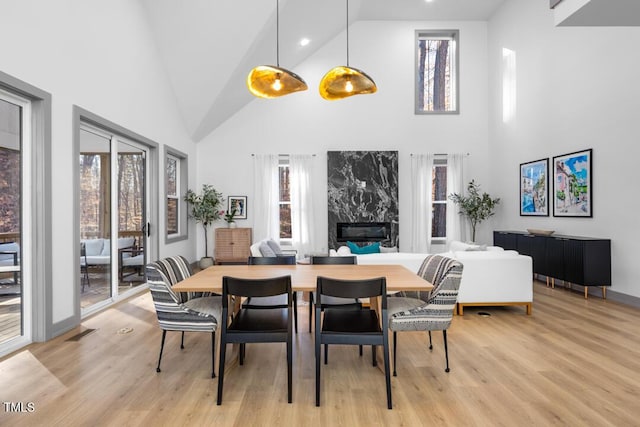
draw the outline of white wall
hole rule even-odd
[[[197,145],[198,157],[198,186],[208,182],[227,195],[248,195],[248,221],[238,221],[238,226],[253,226],[253,174],[251,153],[280,153],[317,154],[314,180],[317,226],[316,235],[323,237],[317,246],[318,251],[327,249],[327,177],[326,152],[330,150],[399,150],[400,243],[406,251],[410,243],[410,153],[438,153],[470,152],[467,179],[475,178],[488,186],[487,149],[487,42],[486,22],[383,22],[369,21],[355,23],[350,29],[350,65],[368,73],[378,85],[377,94],[357,96],[338,101],[326,101],[318,95],[318,82],[328,70],[346,62],[345,33],[340,34],[294,71],[306,80],[310,90],[273,100],[256,99]],[[460,115],[414,115],[415,29],[460,29]],[[490,239],[490,227],[484,228],[480,238]],[[202,254],[204,244],[199,233],[198,253]],[[287,63],[281,60],[281,66],[287,67]]]
[[[33,0],[13,1],[3,0],[0,4],[0,37],[3,41],[0,59],[0,70],[52,94],[52,187],[54,191],[52,213],[54,251],[52,286],[54,324],[74,316],[73,298],[75,290],[72,273],[77,254],[71,237],[77,224],[73,223],[73,173],[75,160],[72,155],[72,105],[76,105],[161,144],[159,156],[161,163],[164,151],[162,145],[166,143],[190,155],[192,182],[195,178],[195,149],[181,122],[169,84],[159,60],[141,7],[138,2],[127,0],[102,1],[98,0]],[[194,242],[185,241],[165,246],[163,236],[160,240],[160,256],[178,252],[194,259]],[[164,210],[160,211],[160,221],[164,224]],[[159,186],[162,192],[164,188],[162,181]]]
[[[640,202],[637,196],[637,181],[634,173],[640,153],[640,88],[637,77],[640,61],[637,50],[640,39],[640,28],[554,28],[552,12],[544,1],[508,0],[489,23],[489,87],[490,103],[489,148],[491,155],[491,188],[504,199],[495,221],[497,228],[520,230],[528,228],[552,229],[561,234],[608,238],[612,239],[612,290],[640,298],[640,286],[637,279],[637,244],[640,234],[636,225]],[[593,148],[593,218],[519,217],[519,163],[542,159],[589,148]],[[501,55],[503,47],[516,51],[517,73],[517,115],[515,120],[506,124],[502,123]]]

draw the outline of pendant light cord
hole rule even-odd
[[[349,67],[349,0],[346,0],[346,38],[347,44],[346,42],[347,56],[347,67]]]
[[[277,21],[277,29],[276,33],[277,33],[276,47],[277,67],[279,67],[279,0],[276,0]]]

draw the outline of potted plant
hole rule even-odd
[[[473,180],[467,185],[467,196],[461,195],[454,193],[449,196],[452,201],[460,206],[460,214],[467,217],[470,222],[472,233],[472,241],[475,242],[476,230],[477,225],[494,214],[494,209],[501,202],[499,198],[492,199],[487,192],[480,194],[480,186]]]
[[[224,211],[220,209],[224,201],[223,195],[210,185],[203,184],[201,193],[197,194],[190,189],[187,192],[184,199],[190,206],[189,217],[194,219],[198,223],[202,224],[204,232],[205,250],[205,254],[200,261],[200,267],[205,268],[213,264],[213,258],[208,256],[208,228],[214,221],[219,220]]]
[[[229,228],[235,228],[236,224],[234,218],[237,213],[237,211],[234,207],[231,211],[227,210],[225,215],[224,216],[225,221],[226,221]]]

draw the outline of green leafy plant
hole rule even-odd
[[[201,193],[197,194],[190,189],[187,192],[184,199],[190,206],[189,217],[193,219],[198,223],[203,225],[205,241],[205,257],[208,257],[208,249],[207,234],[208,228],[214,221],[219,220],[224,212],[221,208],[223,204],[224,200],[222,193],[217,191],[212,185],[203,184]]]
[[[475,241],[476,229],[477,225],[483,221],[494,215],[494,209],[500,203],[500,198],[492,199],[487,192],[480,194],[480,185],[473,180],[467,185],[467,196],[461,195],[454,193],[449,196],[450,200],[459,205],[460,209],[459,213],[469,219],[472,232],[472,240]]]
[[[234,222],[234,218],[237,213],[237,208],[236,210],[235,208],[230,211],[227,210],[226,214],[224,216],[225,221],[228,223]]]

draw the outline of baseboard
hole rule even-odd
[[[607,291],[607,300],[609,300],[631,306],[636,308],[640,308],[640,298],[626,294],[614,291],[609,288]]]

